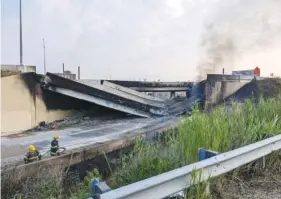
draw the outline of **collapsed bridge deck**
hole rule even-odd
[[[168,108],[165,102],[156,99],[152,100],[145,97],[141,97],[140,95],[136,95],[137,91],[133,91],[129,92],[130,88],[126,88],[126,92],[113,88],[111,82],[111,87],[101,84],[91,84],[91,85],[81,82],[75,81],[58,76],[51,73],[47,73],[44,77],[42,83],[43,88],[51,91],[93,103],[102,106],[123,112],[134,115],[144,117],[163,116],[168,115]]]

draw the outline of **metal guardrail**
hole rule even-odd
[[[148,198],[154,199],[167,197],[179,192],[189,187],[192,181],[191,173],[195,168],[196,173],[200,175],[201,181],[203,181],[213,177],[215,177],[228,172],[236,168],[246,164],[263,157],[277,150],[281,149],[281,134],[237,149],[225,153],[219,154],[215,156],[205,160],[186,166],[149,178],[111,191],[105,193],[100,195],[102,199],[126,199],[130,198],[139,199]]]

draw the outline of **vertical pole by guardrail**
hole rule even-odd
[[[206,149],[199,148],[198,157],[198,161],[202,161],[215,156],[219,154],[218,152],[210,150],[206,150]],[[206,190],[205,191],[206,193],[210,193],[210,183],[208,182],[206,186]]]

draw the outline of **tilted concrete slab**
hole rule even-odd
[[[122,91],[126,93],[134,95],[151,101],[154,102],[155,102],[155,101],[159,103],[159,102],[163,102],[166,100],[153,96],[142,93],[130,88],[125,87],[112,83],[108,81],[103,81],[103,85],[109,87]]]
[[[144,117],[150,117],[151,115],[152,114],[143,111],[139,111],[139,110],[122,105],[106,100],[100,98],[85,94],[72,90],[63,88],[55,87],[50,86],[50,87],[47,88],[48,90],[59,93],[65,95],[82,100],[83,100],[94,103],[101,106],[105,106],[105,107],[120,111],[128,113],[134,115]]]
[[[142,93],[130,88],[125,87],[112,83],[108,81],[100,80],[76,80],[76,81],[84,84],[90,86],[98,88],[103,90],[107,90],[121,96],[125,97],[129,97],[132,99],[142,103],[148,103],[156,106],[161,107],[165,106],[164,102],[165,100]]]
[[[144,117],[157,116],[162,116],[167,115],[167,108],[163,102],[153,102],[143,98],[130,94],[108,87],[98,84],[87,85],[79,82],[70,80],[53,74],[51,73],[47,73],[43,81],[45,85],[44,88],[49,90],[83,100],[92,102],[105,107],[112,108],[116,110]]]

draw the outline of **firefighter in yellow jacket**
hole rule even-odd
[[[35,149],[37,148],[33,145],[29,145],[28,149],[29,149],[28,153],[25,155],[24,160],[24,161],[26,164],[34,161],[41,160],[42,157],[39,151]]]

